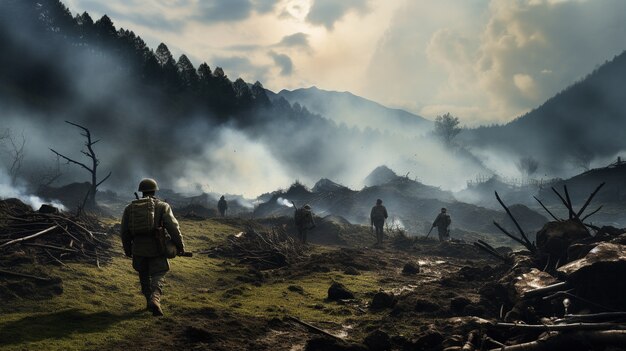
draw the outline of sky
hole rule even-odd
[[[266,88],[276,91],[314,86],[324,90],[348,91],[391,107],[398,107],[431,119],[448,111],[459,118],[464,126],[507,122],[531,110],[626,49],[626,1],[618,0],[260,0],[106,0],[64,0],[73,13],[89,12],[95,19],[107,13],[116,26],[133,30],[153,48],[163,41],[176,57],[186,54],[196,66],[205,61],[212,68],[220,65],[232,81],[239,77],[249,82],[260,81]]]

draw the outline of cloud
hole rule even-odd
[[[273,11],[279,1],[273,0],[254,0],[253,2],[255,11],[262,14],[267,13],[269,13]]]
[[[280,54],[270,50],[269,54],[273,59],[275,64],[281,69],[280,74],[283,76],[289,76],[292,74],[293,70],[293,63],[290,57],[284,54]]]
[[[340,20],[346,15],[351,12],[356,12],[362,14],[368,11],[368,0],[343,0],[339,1],[335,0],[313,0],[313,3],[306,18],[309,23],[316,25],[322,25],[329,30],[333,29],[336,22]]]
[[[289,47],[301,47],[305,48],[310,49],[310,46],[307,34],[301,32],[295,33],[290,35],[284,36],[280,42],[276,44],[276,46]]]
[[[247,19],[251,14],[254,6],[250,0],[230,0],[226,1],[220,0],[203,0],[198,2],[197,9],[199,12],[197,18],[209,22],[220,22],[239,21]]]
[[[372,56],[367,75],[366,92],[368,96],[379,96],[382,103],[394,99],[413,106],[413,110],[431,117],[428,113],[440,114],[443,107],[469,114],[458,116],[472,126],[479,123],[506,122],[532,109],[591,72],[596,67],[624,50],[623,39],[626,35],[626,2],[618,0],[582,1],[525,0],[513,1],[462,1],[442,0],[436,3],[421,1],[410,1],[398,10]]]
[[[270,45],[254,44],[233,45],[226,47],[230,50],[248,52],[262,49],[266,49],[274,47],[289,48],[298,48],[305,49],[305,51],[310,52],[312,51],[311,47],[309,44],[308,35],[300,32],[285,36],[278,42]]]

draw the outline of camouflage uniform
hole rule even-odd
[[[224,197],[222,195],[218,202],[218,204],[217,206],[221,216],[223,217],[225,216],[225,212],[228,208],[228,206],[227,202]]]
[[[307,244],[307,237],[308,231],[316,226],[311,209],[310,205],[306,205],[302,208],[296,210],[295,221],[296,226],[298,233],[298,237],[303,244]],[[301,211],[299,215],[298,211]]]
[[[147,301],[148,309],[153,302],[159,303],[163,285],[163,279],[169,269],[169,263],[164,254],[159,251],[155,237],[152,233],[133,236],[130,229],[130,205],[125,208],[121,224],[121,233],[124,251],[127,256],[132,257],[133,268],[138,272],[141,286],[141,290]],[[170,205],[165,202],[152,197],[155,201],[155,228],[162,225],[167,231],[179,252],[184,252],[184,242],[179,228],[179,224],[172,212]]]
[[[445,241],[449,240],[449,225],[451,224],[451,220],[450,215],[446,213],[446,212],[443,208],[442,211],[436,218],[432,226],[438,228],[439,241]]]
[[[377,244],[382,244],[384,235],[384,232],[383,232],[385,220],[389,217],[385,206],[382,205],[382,201],[378,200],[376,205],[371,209],[370,217],[371,223],[375,228],[376,234]]]

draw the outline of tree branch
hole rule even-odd
[[[112,172],[110,171],[106,177],[96,184],[96,187],[100,186],[103,182],[104,182],[111,176]]]
[[[53,149],[49,149],[58,156],[64,159],[69,163],[73,163],[82,167],[89,171],[91,174],[92,170],[84,164],[82,163],[69,158],[59,153]]]

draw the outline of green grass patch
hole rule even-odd
[[[164,325],[145,310],[145,301],[139,290],[138,276],[131,266],[131,260],[122,255],[119,237],[114,236],[114,256],[112,262],[99,268],[84,264],[70,264],[66,267],[43,266],[36,269],[40,272],[63,279],[63,294],[46,300],[19,299],[0,305],[0,350],[73,350],[96,349],[145,334],[156,335]],[[234,261],[210,258],[206,255],[197,254],[192,258],[177,258],[170,261],[171,269],[167,276],[162,303],[167,317],[184,323],[184,319],[210,307],[220,311],[227,311],[235,315],[268,318],[290,315],[312,322],[326,322],[343,323],[354,314],[349,307],[336,303],[325,303],[328,288],[333,281],[339,281],[356,293],[357,298],[366,299],[365,293],[378,290],[378,275],[366,272],[357,276],[347,276],[338,272],[316,273],[289,281],[271,277],[259,286],[243,282],[239,278],[249,276],[248,268]],[[182,220],[181,227],[189,251],[197,252],[218,244],[229,235],[239,232],[241,228],[211,220],[197,221]],[[292,284],[302,287],[303,294],[289,289]]]

